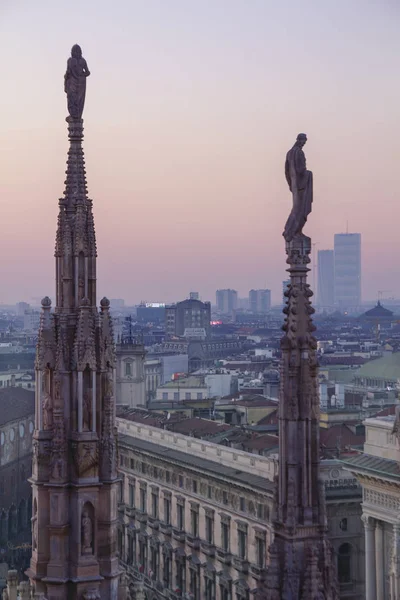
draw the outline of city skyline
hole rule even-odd
[[[186,6],[184,2],[120,3],[118,13],[103,3],[41,2],[31,5],[7,2],[0,9],[0,29],[3,54],[11,57],[3,66],[3,94],[0,103],[5,120],[1,156],[2,233],[1,302],[12,303],[48,294],[54,300],[51,256],[54,246],[53,226],[60,196],[66,146],[59,114],[67,114],[62,78],[55,83],[54,74],[65,68],[68,49],[76,42],[81,43],[90,68],[85,116],[87,168],[90,184],[89,195],[95,199],[97,234],[101,250],[99,299],[104,294],[125,298],[128,303],[184,299],[190,289],[198,289],[203,299],[213,299],[216,289],[233,287],[244,297],[251,288],[271,288],[273,305],[280,302],[284,256],[280,235],[291,200],[283,175],[283,158],[300,130],[308,133],[307,156],[309,168],[316,173],[313,220],[304,230],[316,242],[315,250],[333,247],[333,234],[347,230],[360,232],[363,240],[363,299],[377,299],[377,289],[391,289],[391,295],[400,296],[400,284],[393,281],[393,246],[397,239],[396,194],[400,181],[395,161],[397,140],[392,130],[397,114],[398,84],[393,76],[398,45],[396,21],[399,8],[389,1],[372,7],[360,2],[319,5],[309,1],[299,7],[292,1],[281,6],[255,1],[250,11],[243,1]],[[382,89],[385,93],[385,112],[382,103]]]

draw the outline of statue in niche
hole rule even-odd
[[[87,510],[84,510],[82,514],[82,519],[81,523],[82,529],[82,554],[91,554],[92,552],[93,530],[93,526],[92,521]]]
[[[68,112],[73,119],[81,119],[85,103],[86,85],[86,79],[90,74],[86,61],[82,56],[82,51],[79,45],[76,44],[72,47],[71,56],[68,60],[67,65],[67,69],[64,78],[64,89],[67,96]]]
[[[113,373],[110,369],[107,374],[105,386],[105,395],[108,399],[113,397],[114,389],[114,378]]]
[[[51,429],[52,425],[52,401],[50,395],[46,392],[45,391],[42,402],[43,412],[43,427],[46,431],[47,430]]]
[[[32,547],[34,551],[37,547],[37,516],[35,515],[32,519]]]
[[[86,391],[83,396],[83,410],[82,414],[83,418],[83,430],[88,431],[90,431],[90,427],[91,423],[90,424],[91,416],[91,390],[86,390]]]
[[[307,170],[306,165],[306,160],[303,148],[307,140],[306,134],[300,133],[297,137],[295,144],[287,153],[285,167],[285,174],[288,185],[293,197],[293,206],[285,227],[283,234],[286,242],[291,242],[296,235],[301,235],[303,228],[312,209],[313,193],[313,179],[312,172]]]

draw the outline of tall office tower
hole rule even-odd
[[[251,312],[256,313],[265,313],[269,311],[271,307],[271,291],[268,289],[263,289],[255,290],[253,289],[249,291],[249,308]]]
[[[77,105],[85,96],[80,75],[67,99],[71,116],[67,118],[70,144],[68,155],[64,196],[60,199],[55,252],[56,305],[52,313],[50,298],[42,299],[42,311],[36,355],[36,394],[32,484],[33,507],[32,526],[32,556],[28,575],[35,588],[35,595],[53,600],[117,600],[120,574],[117,551],[117,508],[119,480],[117,474],[117,439],[115,417],[115,355],[109,299],[102,298],[100,312],[96,305],[96,270],[97,254],[92,202],[88,197],[83,149],[83,119],[76,115]],[[72,53],[79,54],[75,46]]]
[[[165,309],[166,330],[167,336],[190,337],[200,337],[204,338],[208,336],[210,332],[211,310],[211,306],[210,302],[203,302],[193,299],[188,299],[171,305],[167,305]]]
[[[317,304],[322,308],[332,307],[334,304],[334,250],[318,250],[318,289]]]
[[[237,309],[237,297],[238,299],[237,291],[232,289],[224,289],[222,290],[217,290],[216,295],[216,301],[217,307],[220,312],[224,314],[228,314]]]
[[[289,279],[282,281],[282,304],[285,305],[287,299],[285,295],[286,290],[287,291],[290,284],[290,279]]]
[[[344,233],[342,234],[335,234],[334,239],[334,293],[335,305],[340,309],[346,310],[358,308],[361,304],[361,233]]]

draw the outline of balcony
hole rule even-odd
[[[148,516],[146,512],[138,511],[136,513],[136,518],[138,522],[143,523],[147,523]]]
[[[159,524],[160,530],[164,535],[169,536],[172,534],[172,528],[171,524],[168,524],[162,521],[160,521]]]
[[[158,530],[160,526],[160,522],[157,518],[150,516],[149,515],[147,519],[148,525],[148,526],[155,530]]]
[[[217,550],[217,558],[221,563],[226,565],[230,565],[232,561],[232,556],[230,552],[220,548],[218,549]]]
[[[241,573],[246,574],[248,573],[249,569],[249,561],[245,559],[234,557],[233,560],[233,565],[236,570]]]
[[[261,582],[265,581],[266,574],[266,570],[265,568],[261,568],[255,565],[251,565],[250,570],[251,575],[257,580]]]
[[[201,541],[199,537],[191,534],[186,534],[186,539],[188,546],[194,549],[200,549],[200,543]]]
[[[204,554],[210,557],[214,557],[216,549],[214,544],[206,541],[202,541],[201,544],[201,549]]]
[[[185,542],[186,535],[184,531],[183,531],[179,529],[175,528],[171,531],[173,531],[173,538],[177,541],[181,542]]]

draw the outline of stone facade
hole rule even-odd
[[[116,346],[116,402],[131,407],[146,406],[146,390],[144,364],[146,352],[143,344],[137,342],[131,338],[123,339]]]
[[[366,600],[397,600],[400,596],[400,472],[399,468],[400,456],[400,442],[395,430],[395,416],[370,418],[365,421],[366,431],[366,440],[363,454],[345,461],[345,467],[356,476],[363,489],[362,518],[365,529],[365,562],[366,584]]]
[[[31,540],[32,492],[28,479],[31,475],[32,469],[32,439],[34,428],[34,392],[19,388],[10,387],[0,390],[0,406],[2,406],[2,415],[0,419],[0,546],[2,550],[1,559],[9,564],[13,563],[19,570],[26,568],[30,556]]]
[[[121,565],[126,569],[131,600],[136,600],[141,589],[149,600],[168,598],[231,600],[249,599],[265,577],[268,563],[268,548],[273,540],[273,520],[276,507],[275,482],[278,466],[277,457],[264,457],[122,419],[117,419],[119,438],[119,471],[122,479],[119,502],[119,532],[118,543]],[[363,530],[361,519],[361,490],[354,477],[343,470],[338,461],[322,461],[321,475],[326,495],[329,536],[338,566],[350,572],[351,581],[341,587],[340,599],[364,600],[363,579],[364,575]],[[343,556],[344,544],[350,544],[352,549],[349,561]]]

